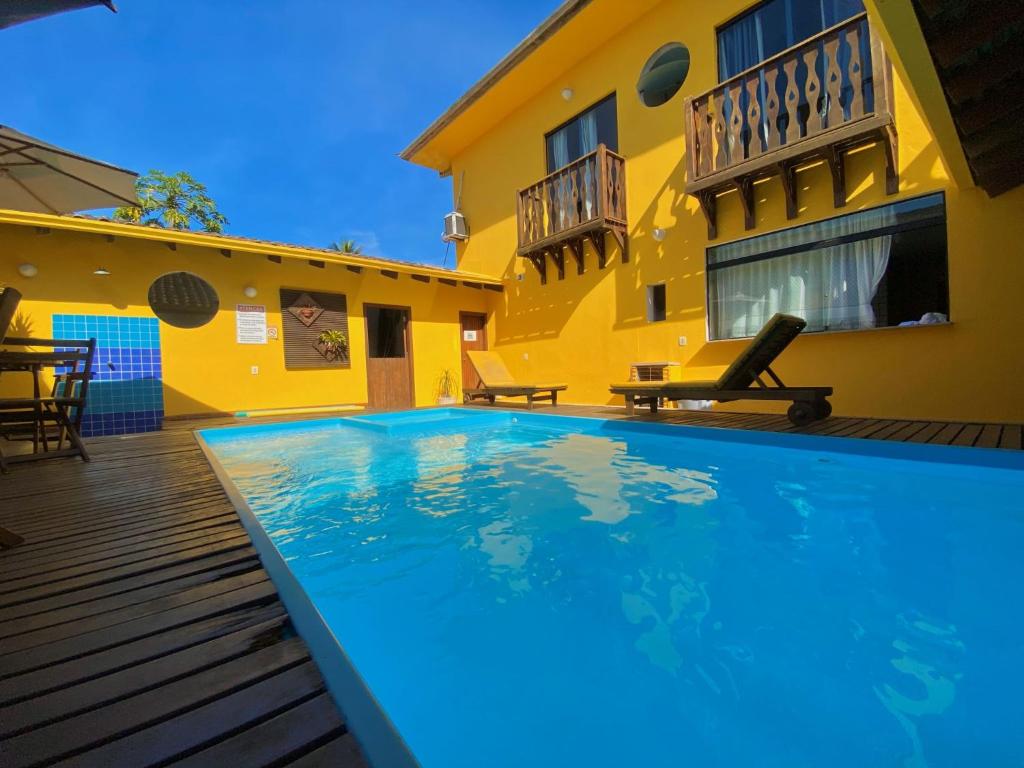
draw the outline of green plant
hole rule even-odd
[[[442,371],[438,384],[438,392],[439,396],[448,397],[454,396],[458,386],[454,373],[449,368]]]
[[[225,216],[218,212],[216,204],[208,195],[206,187],[184,171],[169,175],[157,170],[152,170],[147,174],[136,179],[136,194],[142,206],[123,206],[116,209],[113,215],[114,220],[182,230],[197,228],[205,232],[220,233],[228,222]]]
[[[322,354],[327,358],[331,360],[336,360],[344,355],[348,347],[348,338],[344,331],[337,329],[329,329],[321,332],[317,338],[317,342],[321,349]]]
[[[332,243],[327,247],[331,250],[345,254],[358,255],[362,253],[362,246],[358,244],[353,240],[345,240]]]

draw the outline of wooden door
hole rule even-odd
[[[464,389],[473,389],[479,387],[479,379],[467,355],[468,350],[487,350],[486,327],[486,315],[474,313],[460,313],[461,342],[462,378]]]
[[[411,313],[409,308],[378,305],[364,305],[364,315],[366,319],[368,396],[368,408],[390,410],[409,408],[414,406],[413,374],[410,326]]]

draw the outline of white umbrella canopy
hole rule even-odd
[[[139,206],[135,188],[136,173],[76,154],[20,133],[6,126],[0,126],[0,208],[6,209],[58,214],[126,205]]]
[[[58,13],[99,5],[103,5],[116,12],[116,8],[111,0],[3,0],[0,4],[0,30],[8,27]]]

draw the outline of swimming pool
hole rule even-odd
[[[439,410],[202,431],[216,469],[230,482],[274,579],[339,699],[361,684],[424,768],[470,766],[1021,766],[1024,756],[1019,716],[1024,679],[1024,621],[1020,618],[1024,563],[1024,466],[1016,453],[688,428],[486,410]],[[387,730],[350,702],[345,710],[373,759],[388,764]]]

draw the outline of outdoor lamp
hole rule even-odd
[[[652,230],[652,235],[654,239],[658,242],[663,242],[667,234],[665,228],[656,228]]]
[[[24,263],[18,266],[18,271],[21,276],[27,278],[34,278],[38,273],[38,269],[34,264],[28,263]]]
[[[566,101],[570,101],[574,95],[574,90],[570,87],[566,87],[562,89],[561,94],[562,98]]]
[[[99,276],[108,276],[112,273],[106,268],[101,266],[94,270],[93,274]]]
[[[246,285],[243,290],[244,295],[249,298],[255,298],[258,293],[257,288],[251,285]]]

